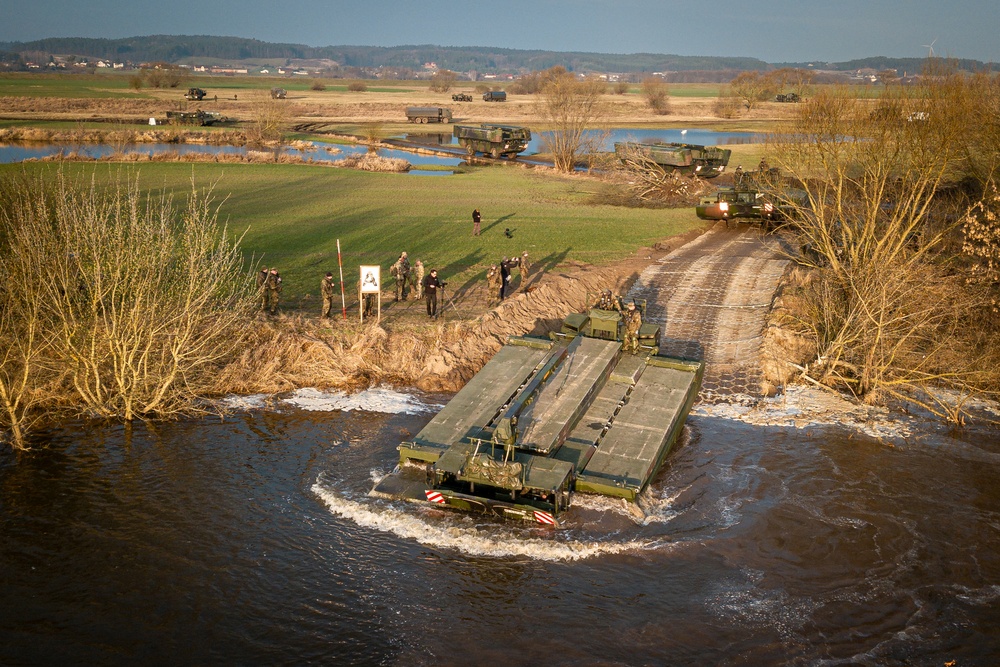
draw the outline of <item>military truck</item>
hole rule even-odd
[[[287,95],[287,91],[283,88],[273,87],[270,92],[272,99],[286,99]]]
[[[640,156],[653,162],[670,171],[674,171],[684,174],[692,174],[702,178],[715,178],[724,172],[731,155],[731,150],[692,144],[657,142],[648,143],[628,142],[616,142],[615,147],[616,155],[624,162]]]
[[[200,88],[193,87],[188,89],[184,96],[186,100],[196,101],[200,101],[207,95],[206,91]]]
[[[483,94],[483,100],[489,102],[505,102],[507,98],[506,92],[502,91],[488,91]]]
[[[456,93],[452,95],[452,100],[458,102],[471,102],[473,99],[472,95],[465,93]]]
[[[529,129],[524,127],[498,124],[482,124],[478,126],[470,126],[456,125],[453,129],[453,134],[458,140],[459,145],[465,148],[470,156],[480,153],[486,154],[495,159],[504,156],[515,158],[517,154],[524,151],[531,139],[531,133]]]
[[[659,327],[647,324],[639,352],[633,355],[622,350],[622,318],[617,309],[595,307],[567,318],[561,331],[547,337],[512,336],[494,356],[413,439],[399,444],[399,466],[373,486],[369,495],[520,520],[557,528],[575,493],[607,495],[633,502],[655,477],[681,430],[699,391],[704,368],[704,362],[658,354]]]
[[[414,123],[444,123],[451,122],[452,118],[452,113],[450,109],[443,107],[414,107],[406,107],[406,115],[409,122]]]
[[[800,96],[793,92],[791,93],[779,94],[775,96],[775,101],[781,103],[796,103],[800,101]]]

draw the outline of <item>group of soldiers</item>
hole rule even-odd
[[[639,350],[639,334],[642,323],[642,314],[633,301],[623,305],[622,300],[612,294],[610,290],[604,289],[592,307],[604,310],[616,310],[621,314],[624,327],[623,345],[622,349],[634,354]]]
[[[425,267],[421,260],[417,259],[412,267],[408,258],[408,254],[404,251],[390,268],[390,273],[395,281],[395,302],[406,301],[412,288],[415,292],[415,300],[425,299],[428,316],[436,320],[438,316],[438,308],[439,290],[443,290],[447,286],[438,276],[437,269],[432,269],[425,276]]]
[[[514,291],[510,285],[512,278],[512,269],[516,267],[520,275],[519,290],[526,291],[529,272],[531,267],[527,251],[524,251],[520,257],[503,257],[499,264],[493,264],[487,272],[488,307],[494,307],[503,301],[506,296]]]

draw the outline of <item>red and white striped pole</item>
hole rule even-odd
[[[346,304],[344,288],[343,274],[341,254],[340,243],[339,239],[337,239],[338,262],[342,297],[342,312],[343,318],[346,322],[347,317],[346,314]]]

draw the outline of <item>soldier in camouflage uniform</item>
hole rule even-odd
[[[266,283],[269,273],[267,267],[262,267],[257,275],[257,279],[258,297],[260,302],[262,312],[267,310],[267,300]]]
[[[493,264],[488,271],[486,276],[487,280],[487,306],[491,308],[497,305],[501,286],[501,277],[499,269],[496,264]]]
[[[625,331],[622,349],[633,353],[637,353],[639,347],[638,336],[642,321],[641,313],[636,307],[635,302],[629,302],[627,307],[621,310],[623,318]]]
[[[335,292],[335,283],[332,272],[327,272],[325,276],[321,281],[321,288],[322,304],[321,317],[329,319],[331,317],[331,313]]]
[[[410,273],[410,266],[406,251],[404,251],[393,265],[390,270],[391,275],[395,278],[395,301],[406,300],[409,288],[408,284]]]
[[[414,265],[414,274],[413,285],[416,290],[416,299],[419,300],[423,297],[423,281],[425,273],[424,265],[421,260],[417,259]]]
[[[276,315],[279,303],[279,295],[282,288],[281,286],[282,280],[276,268],[271,268],[265,282],[265,288],[266,292],[265,299],[266,306],[271,315]]]
[[[525,250],[519,260],[519,270],[520,278],[519,291],[525,292],[527,287],[529,271],[530,271],[530,263],[528,259],[528,252]]]

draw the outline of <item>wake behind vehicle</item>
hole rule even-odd
[[[717,177],[724,172],[731,155],[731,150],[716,147],[690,144],[659,142],[646,143],[632,142],[615,142],[615,153],[622,161],[640,159],[648,160],[668,170],[708,179]]]
[[[515,335],[413,439],[399,444],[399,466],[375,485],[370,495],[558,526],[562,514],[570,507],[574,493],[590,493],[622,498],[632,503],[657,473],[680,432],[700,388],[704,362],[659,355],[660,327],[646,323],[639,331],[640,348],[636,355],[623,351],[623,318],[618,310],[597,307],[566,317],[561,330],[547,338]],[[644,312],[645,302],[636,302]]]
[[[504,156],[512,158],[526,149],[531,139],[531,133],[529,129],[524,127],[498,124],[483,124],[479,126],[470,126],[456,125],[453,129],[453,134],[458,140],[459,145],[466,149],[467,153],[472,156],[478,153],[486,154],[495,159]]]

